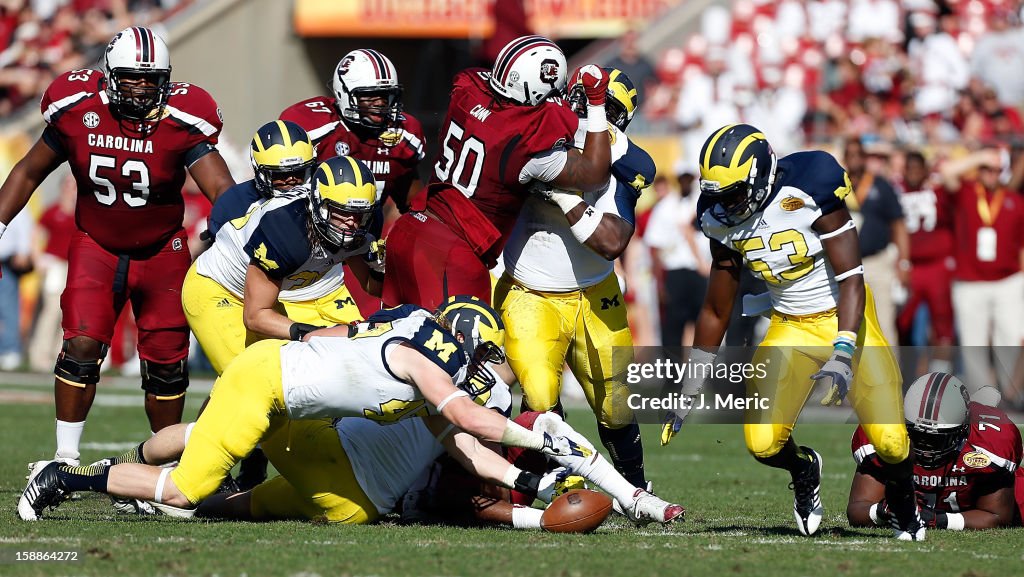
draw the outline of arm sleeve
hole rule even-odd
[[[549,182],[555,179],[562,171],[567,161],[568,150],[564,149],[555,149],[538,154],[530,158],[524,166],[519,175],[519,183],[526,183],[534,179],[544,182]]]

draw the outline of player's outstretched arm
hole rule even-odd
[[[305,334],[316,328],[310,325],[305,326],[308,330],[297,336],[292,334],[292,326],[298,324],[275,310],[280,292],[281,282],[270,277],[263,269],[251,263],[247,268],[243,304],[243,320],[247,329],[272,338],[300,340]]]
[[[937,513],[934,525],[938,528],[988,529],[1009,526],[1013,521],[1016,506],[1014,490],[1014,479],[1013,475],[1007,475],[1008,484],[990,493],[980,496],[977,500],[975,509],[962,512],[962,521],[951,517],[956,514]]]
[[[40,137],[23,158],[16,163],[0,189],[0,224],[6,226],[24,208],[32,194],[47,176],[51,173],[65,160],[64,156],[58,153]]]
[[[728,326],[739,284],[739,276],[742,264],[740,255],[718,242],[710,240],[712,263],[707,294],[698,317],[695,331],[694,346],[707,350],[713,350],[720,346]],[[666,345],[675,346],[680,343],[672,343]]]
[[[217,150],[213,150],[201,157],[188,167],[189,172],[202,192],[213,205],[219,196],[235,184],[234,180],[221,154]]]
[[[849,331],[856,334],[859,330],[862,321],[866,297],[858,234],[852,223],[852,217],[845,206],[817,219],[813,225],[814,230],[820,234],[825,252],[835,274],[839,287],[838,308],[839,332]]]

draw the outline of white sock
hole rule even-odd
[[[56,422],[56,437],[57,445],[56,458],[64,458],[78,460],[80,456],[79,447],[81,438],[85,425],[85,421],[79,422],[66,422],[58,419]]]
[[[513,527],[516,529],[537,529],[541,528],[541,518],[543,514],[543,510],[517,505],[513,505],[512,517]]]
[[[577,473],[582,476],[613,497],[624,507],[630,506],[634,500],[634,495],[637,489],[616,471],[612,465],[599,453],[595,453],[595,458],[589,459],[581,466],[577,468]]]

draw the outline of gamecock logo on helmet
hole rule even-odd
[[[553,86],[557,82],[559,73],[559,66],[558,62],[552,59],[546,59],[541,62],[540,69],[540,77],[541,81]]]
[[[354,61],[354,56],[348,55],[338,64],[338,72],[342,75],[347,74],[351,65]]]

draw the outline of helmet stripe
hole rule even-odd
[[[941,384],[937,384],[934,388],[937,392],[934,396],[934,406],[931,413],[931,419],[934,423],[938,421],[940,414],[941,401],[947,386],[951,379],[951,375],[945,374],[941,380]]]
[[[135,40],[136,48],[136,62],[143,62],[142,43],[142,36],[139,27],[135,27],[132,29]]]
[[[524,37],[521,42],[507,48],[507,52],[503,55],[499,55],[499,62],[495,67],[494,72],[498,77],[501,84],[505,83],[508,75],[511,70],[511,66],[519,57],[523,53],[533,48],[544,46],[550,46],[557,49],[557,46],[549,40],[541,36],[530,36]]]
[[[711,155],[719,139],[728,131],[738,125],[736,124],[730,124],[722,128],[709,139],[703,152],[703,157],[700,163],[705,170],[710,171],[711,167],[710,160]]]
[[[743,157],[743,154],[749,145],[760,139],[764,139],[763,133],[755,132],[757,133],[752,133],[742,139],[736,148],[733,158],[729,159],[729,167],[736,167],[740,165],[740,161]]]
[[[353,173],[353,178],[355,182],[355,186],[358,188],[362,187],[364,183],[363,184],[362,172],[360,171],[355,159],[350,156],[345,157],[352,169]]]
[[[371,58],[375,60],[376,64],[379,69],[378,77],[382,80],[391,80],[391,72],[386,59],[382,54],[375,50],[371,49],[365,49],[364,52],[371,56]]]
[[[276,124],[281,136],[282,144],[287,148],[292,145],[291,136],[286,126],[283,121],[277,119]]]
[[[922,393],[921,401],[919,406],[918,415],[918,419],[922,420],[928,418],[927,416],[931,411],[931,407],[929,403],[929,400],[933,391],[933,385],[938,373],[932,373],[929,377],[928,381]]]

